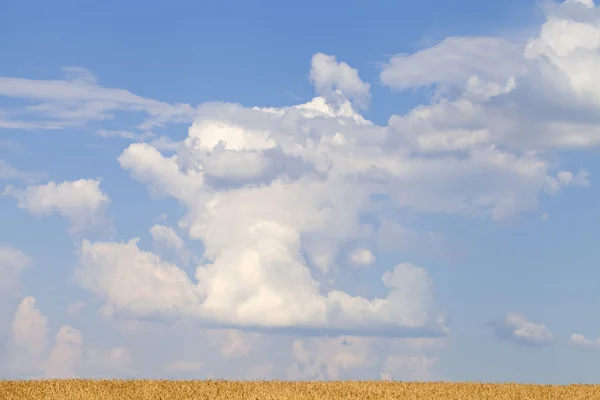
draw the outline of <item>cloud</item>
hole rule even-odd
[[[554,334],[550,332],[544,324],[532,322],[519,313],[512,312],[506,315],[504,319],[493,324],[497,336],[503,340],[509,340],[522,345],[535,347],[552,345],[556,343],[556,338]]]
[[[405,263],[384,274],[382,278],[389,291],[388,297],[369,299],[351,296],[342,291],[334,290],[322,295],[318,290],[318,283],[313,280],[307,267],[296,262],[285,250],[291,245],[285,241],[298,239],[277,225],[259,226],[253,230],[268,229],[267,235],[257,232],[260,239],[242,252],[229,255],[219,262],[197,267],[195,277],[197,282],[192,281],[182,269],[164,261],[155,254],[139,250],[136,238],[126,243],[108,243],[84,241],[81,250],[80,268],[77,272],[77,279],[83,287],[104,297],[110,312],[123,312],[128,315],[141,317],[158,316],[170,318],[190,317],[207,323],[225,326],[231,325],[247,329],[278,329],[295,328],[320,331],[361,332],[365,334],[398,336],[435,334],[445,330],[442,317],[436,310],[432,283],[425,269]]]
[[[331,101],[341,94],[347,98],[353,100],[358,107],[363,108],[367,107],[370,100],[370,84],[363,82],[360,78],[357,70],[351,67],[346,62],[338,62],[335,56],[318,53],[312,56],[310,75],[310,80],[315,86],[317,93],[324,98]]]
[[[565,3],[566,4],[579,4],[584,6],[588,8],[592,8],[596,6],[595,5],[594,0],[566,0]]]
[[[16,296],[20,291],[20,275],[22,271],[32,263],[32,259],[20,250],[6,244],[0,243],[0,294],[6,296]]]
[[[592,340],[587,338],[580,334],[573,334],[569,341],[569,345],[573,347],[585,348],[590,349],[600,349],[600,339]]]
[[[356,369],[373,368],[379,360],[370,353],[370,340],[357,337],[339,337],[334,338],[311,340],[308,344],[301,340],[294,340],[292,347],[293,363],[288,366],[286,371],[289,379],[298,380],[322,380],[326,379],[339,380],[341,372]],[[305,347],[309,344],[309,350]]]
[[[421,151],[467,151],[477,145],[491,144],[521,151],[540,150],[555,148],[582,148],[600,145],[600,96],[600,80],[594,72],[600,67],[600,17],[592,2],[581,2],[586,8],[569,11],[573,4],[564,4],[548,8],[548,15],[537,36],[525,42],[510,42],[501,38],[479,37],[457,37],[449,38],[430,48],[411,54],[395,56],[383,67],[380,77],[384,84],[401,89],[435,84],[436,93],[431,105],[417,107],[405,115],[392,117],[389,124],[398,132],[394,141],[414,146]]]
[[[120,375],[131,375],[137,372],[134,366],[134,361],[129,350],[122,346],[105,349],[93,348],[85,351],[83,333],[79,330],[67,325],[61,326],[56,333],[53,346],[50,347],[49,336],[50,332],[48,318],[38,309],[35,298],[29,296],[24,298],[19,305],[12,321],[10,338],[7,343],[8,349],[8,370],[24,375],[20,376],[43,378],[68,378],[92,376],[98,377]]]
[[[47,345],[49,329],[47,319],[39,310],[36,305],[36,300],[32,297],[25,297],[19,305],[11,325],[11,340],[9,343],[9,366],[11,370],[18,372],[34,372],[39,368],[39,364],[44,358]]]
[[[150,230],[154,246],[165,246],[177,250],[183,250],[185,246],[185,242],[178,235],[173,228],[167,226],[155,224]]]
[[[412,54],[401,54],[393,56],[388,62],[384,64],[380,74],[380,78],[383,84],[398,89],[405,89],[436,84],[466,85],[470,77],[475,76],[483,80],[504,83],[517,72],[522,61],[522,52],[524,45],[493,37],[449,37],[431,47]]]
[[[142,112],[148,115],[147,119],[137,126],[144,132],[154,127],[159,127],[168,122],[187,122],[193,120],[194,108],[187,104],[171,104],[138,96],[126,90],[102,87],[98,84],[95,76],[87,69],[76,67],[63,68],[66,76],[64,80],[39,80],[11,77],[0,77],[0,97],[31,101],[30,105],[10,111],[8,109],[0,110],[0,128],[25,129],[60,129],[83,126],[90,121],[114,118],[114,113],[119,111]]]
[[[71,223],[70,231],[79,232],[92,228],[105,227],[108,223],[105,219],[105,211],[111,199],[99,188],[100,181],[91,179],[81,179],[76,181],[66,181],[58,184],[52,181],[44,185],[33,185],[21,190],[9,187],[5,190],[4,195],[8,195],[17,199],[19,208],[24,209],[36,216],[42,216],[57,212],[67,219]]]
[[[427,381],[434,380],[434,376],[431,371],[432,367],[439,361],[436,357],[432,357],[411,355],[392,355],[387,358],[380,374],[381,380],[397,380],[404,381],[408,380]]]
[[[52,349],[47,360],[43,364],[44,377],[49,378],[74,378],[83,354],[82,349],[83,339],[82,332],[69,326],[62,326],[57,333],[55,339],[55,345]]]
[[[96,135],[103,138],[119,138],[132,140],[137,141],[143,141],[147,139],[155,137],[155,136],[152,132],[136,133],[131,131],[123,130],[108,130],[102,129],[95,132]]]
[[[547,190],[552,194],[557,192],[562,188],[570,185],[575,186],[586,187],[590,185],[588,178],[590,175],[587,171],[583,170],[576,175],[569,171],[559,171],[556,177],[547,177]]]
[[[369,249],[364,249],[360,248],[355,250],[351,255],[351,260],[354,265],[359,266],[367,266],[371,265],[375,262],[376,258],[373,254]]]
[[[286,368],[287,379],[302,380],[312,379],[325,380],[365,379],[402,380],[430,380],[438,377],[433,367],[437,362],[437,351],[445,347],[444,339],[420,338],[381,338],[346,336],[339,336],[331,338],[296,339],[292,342],[291,349],[292,360]]]

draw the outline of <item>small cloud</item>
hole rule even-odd
[[[534,323],[530,321],[522,315],[515,312],[507,314],[505,318],[492,324],[494,328],[495,332],[499,339],[511,341],[526,346],[537,347],[553,345],[556,341],[555,335],[551,333],[545,325],[541,323]]]
[[[152,237],[154,247],[158,247],[163,246],[177,250],[183,250],[185,246],[185,243],[181,237],[177,234],[173,228],[163,225],[154,224],[150,230],[150,233]]]
[[[67,181],[60,183],[50,182],[44,185],[32,185],[22,190],[16,189],[11,186],[7,187],[3,194],[13,197],[18,201],[18,208],[26,210],[36,216],[44,216],[57,212],[71,222],[70,232],[74,233],[83,231],[87,229],[107,226],[108,222],[105,218],[105,212],[111,199],[99,187],[100,181],[92,179],[81,179],[76,181]]]
[[[375,262],[376,258],[374,254],[368,249],[359,248],[354,251],[351,255],[351,259],[352,263],[356,266],[367,266],[371,265]]]
[[[569,346],[582,348],[593,349],[600,349],[600,338],[595,340],[591,340],[580,334],[573,334],[569,341]]]

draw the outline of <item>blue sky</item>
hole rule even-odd
[[[67,1],[1,4],[0,13],[0,253],[0,376],[8,378],[89,376],[193,378],[467,380],[549,383],[595,382],[600,362],[600,324],[595,316],[598,250],[594,244],[600,214],[596,211],[600,114],[600,12],[591,0],[481,2],[459,0],[406,4],[399,2],[238,2],[155,4],[108,1],[96,4]]]

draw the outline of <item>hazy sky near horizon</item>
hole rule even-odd
[[[57,0],[50,2],[1,2],[0,13],[0,378],[73,377],[275,379],[367,379],[597,383],[600,358],[599,280],[600,172],[600,9],[592,0],[483,2],[467,0],[417,2],[307,1],[301,3],[268,1],[170,2]]]

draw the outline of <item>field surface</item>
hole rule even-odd
[[[600,400],[600,385],[571,385],[567,386],[467,383],[436,383],[364,381],[328,382],[228,381],[202,381],[102,380],[40,380],[36,381],[0,381],[0,400],[28,400],[33,399],[56,400],[98,400],[171,399],[175,400],[192,399],[208,399],[212,400],[227,399],[293,399],[297,400],[320,399],[328,400],[341,399],[373,400],[378,399],[434,400],[451,399],[463,400],[478,399],[567,400]]]

